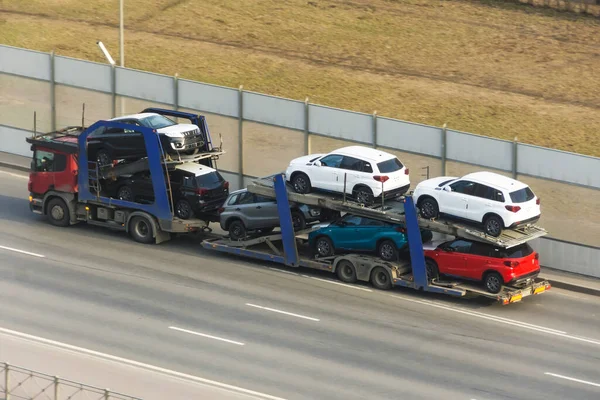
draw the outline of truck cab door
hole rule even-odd
[[[35,149],[31,167],[29,186],[30,192],[40,195],[43,195],[50,190],[54,190],[72,193],[76,191],[77,179],[77,170],[74,162],[69,162],[72,156],[59,152],[41,148]]]

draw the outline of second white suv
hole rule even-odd
[[[491,172],[475,172],[459,178],[455,177],[439,177],[423,181],[416,186],[413,197],[422,217],[428,219],[435,218],[442,214],[483,224],[485,233],[491,236],[498,237],[504,228],[514,228],[537,222],[541,216],[540,200],[527,185],[519,181]]]
[[[338,149],[328,154],[314,154],[297,158],[291,161],[286,171],[286,179],[298,193],[309,193],[313,189],[339,193],[344,193],[344,180],[346,176],[346,194],[352,195],[357,202],[364,204],[372,204],[375,198],[382,196],[389,198],[399,196],[405,193],[410,187],[409,171],[396,156],[376,149],[360,146],[350,146]]]

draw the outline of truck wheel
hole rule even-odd
[[[381,258],[386,261],[397,261],[399,257],[398,251],[395,244],[392,240],[383,240],[379,245],[377,250],[380,257]]]
[[[337,275],[340,280],[347,283],[353,283],[357,281],[357,276],[354,264],[347,260],[342,260],[337,264],[336,271]]]
[[[51,224],[57,226],[65,227],[70,225],[70,216],[69,209],[65,202],[60,198],[57,197],[50,200],[47,205],[46,212],[47,215]]]
[[[499,273],[495,272],[490,272],[485,275],[484,280],[484,284],[489,293],[495,294],[499,293],[503,287],[503,278]]]
[[[242,221],[240,220],[235,220],[229,225],[228,229],[230,237],[232,240],[237,241],[241,240],[246,237],[246,229]]]
[[[152,224],[148,220],[146,217],[138,216],[134,216],[129,225],[129,232],[132,238],[139,243],[148,244],[152,243],[154,241]]]
[[[388,272],[385,268],[381,267],[377,267],[372,270],[371,276],[371,282],[376,289],[384,290],[388,290],[392,288],[392,282],[390,276]]]

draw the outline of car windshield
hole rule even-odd
[[[521,258],[526,257],[530,255],[534,252],[533,248],[529,244],[525,243],[511,248],[505,249],[497,249],[499,258]]]
[[[196,176],[196,180],[198,187],[203,188],[214,188],[220,186],[224,181],[224,179],[217,170],[204,175]]]
[[[531,189],[528,187],[524,188],[510,193],[510,197],[513,203],[523,203],[532,200],[535,196]]]
[[[176,122],[164,116],[160,115],[155,115],[146,117],[139,120],[142,125],[151,128],[155,129],[159,129],[170,126],[176,125]]]
[[[386,161],[381,162],[377,164],[380,173],[388,173],[395,172],[403,168],[404,167],[403,165],[398,158],[393,158]]]

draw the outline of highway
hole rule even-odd
[[[471,399],[482,400],[517,399],[600,399],[600,298],[555,289],[506,307],[478,299],[459,299],[404,290],[382,292],[365,285],[345,286],[328,274],[287,269],[210,252],[199,245],[200,238],[181,238],[159,245],[140,245],[126,235],[91,226],[54,227],[27,209],[27,174],[0,168],[0,332],[11,330],[286,399]],[[52,374],[50,363],[43,366],[22,365]],[[175,392],[169,399],[185,398]],[[0,344],[0,362],[5,358]]]

